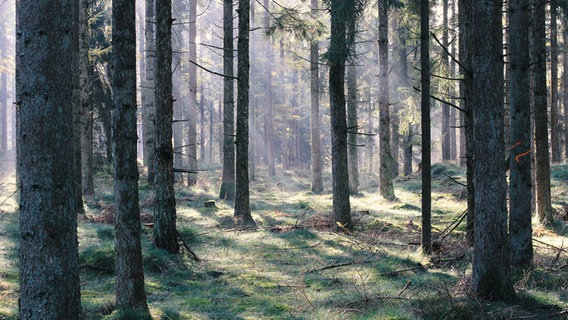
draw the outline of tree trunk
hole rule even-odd
[[[460,131],[463,148],[461,159],[465,161],[466,169],[466,180],[468,197],[467,200],[467,212],[466,237],[471,245],[473,245],[474,237],[474,225],[475,207],[474,203],[475,197],[475,188],[473,182],[474,173],[473,158],[473,126],[472,122],[473,102],[473,79],[471,65],[471,48],[475,46],[472,39],[473,33],[471,7],[472,0],[460,0],[458,9],[460,32],[459,53],[461,62],[460,69],[463,79],[460,85],[463,97],[462,102],[462,108],[464,111],[460,113],[461,133]]]
[[[63,319],[80,319],[81,308],[79,276],[76,201],[73,195],[77,186],[75,176],[74,145],[68,141],[74,134],[73,114],[74,110],[74,92],[63,88],[74,89],[79,85],[75,76],[78,46],[78,1],[54,4],[42,1],[17,1],[16,90],[18,108],[18,168],[20,192],[19,226],[20,230],[19,261],[19,319],[44,319],[48,320]]]
[[[472,49],[473,91],[473,100],[474,152],[475,157],[474,172],[484,174],[474,174],[475,193],[475,227],[472,290],[479,298],[503,301],[509,301],[514,297],[514,293],[510,270],[510,252],[507,225],[506,187],[503,138],[504,134],[503,111],[503,94],[502,11],[502,2],[498,0],[482,2],[473,1],[471,6],[472,26],[476,31],[472,36],[472,42],[476,44]]]
[[[8,143],[8,139],[7,135],[8,131],[7,128],[8,124],[7,117],[7,111],[8,89],[7,85],[8,79],[8,71],[2,71],[0,77],[0,121],[2,121],[0,125],[1,127],[1,135],[0,150],[5,151],[9,148],[7,147]]]
[[[532,24],[533,28],[532,32],[534,48],[533,76],[534,88],[534,113],[535,132],[536,190],[537,213],[539,221],[544,224],[553,223],[550,186],[550,162],[548,132],[547,101],[546,64],[546,43],[545,20],[545,8],[546,4],[544,0],[537,0],[533,5],[533,20]]]
[[[233,4],[232,0],[224,0],[223,3],[223,60],[224,80],[223,113],[223,170],[219,198],[233,203],[235,196],[235,165],[234,108],[234,85],[233,76],[234,72],[233,33]]]
[[[529,25],[525,22],[530,21],[530,11],[529,0],[511,2],[509,10],[510,15],[509,36],[510,64],[510,108],[511,112],[509,165],[510,171],[510,186],[509,190],[510,200],[510,214],[509,229],[511,245],[511,262],[513,266],[528,267],[532,264],[533,254],[532,242],[531,203],[531,187],[532,183],[530,153],[531,144],[530,103],[530,68],[529,45]]]
[[[391,152],[390,137],[390,107],[389,102],[388,67],[388,3],[385,1],[379,1],[379,41],[379,113],[379,153],[380,157],[379,180],[379,192],[382,197],[388,201],[395,201],[396,199],[394,192],[393,177],[392,171],[393,165],[393,160]]]
[[[205,104],[205,100],[203,83],[201,83],[200,87],[200,91],[199,114],[199,151],[200,149],[199,156],[199,161],[204,162],[205,162]]]
[[[421,119],[422,141],[422,234],[421,241],[422,253],[431,254],[431,159],[430,104],[430,67],[429,44],[429,1],[421,0],[421,7],[420,45],[421,65]]]
[[[265,82],[266,102],[266,106],[264,123],[265,127],[265,138],[266,158],[268,169],[268,176],[276,176],[275,163],[274,137],[273,110],[272,74],[272,61],[273,57],[272,48],[270,43],[271,38],[269,36],[266,41],[266,47],[265,51],[266,57],[266,64],[265,69],[266,77]],[[265,30],[268,30],[270,26],[270,12],[268,11],[270,7],[269,0],[264,0],[264,6],[266,9],[264,17],[264,26]]]
[[[348,156],[349,184],[350,194],[354,195],[358,194],[359,190],[358,156],[358,138],[357,134],[358,130],[357,117],[357,74],[355,64],[354,66],[355,61],[351,61],[347,69],[347,129],[348,133],[347,137],[348,151]],[[355,48],[352,48],[353,58],[355,55]],[[355,31],[350,30],[347,32],[351,32],[355,33]]]
[[[181,85],[183,84],[181,70],[179,69],[172,73],[172,86],[173,106],[173,119],[172,128],[174,157],[173,164],[174,168],[184,168],[184,143],[183,139],[184,127],[188,123],[184,118],[183,102],[184,102]],[[181,56],[178,52],[172,54],[172,65],[177,66],[181,65]],[[184,179],[184,173],[174,173],[174,181],[183,185]],[[194,117],[195,117],[195,113],[189,113]],[[173,29],[174,34],[177,32]],[[173,47],[172,50],[176,50]]]
[[[374,135],[375,129],[374,130],[373,111],[373,105],[371,99],[371,89],[369,86],[367,93],[367,120],[368,132],[369,134],[366,138],[366,147],[367,169],[368,173],[372,174],[374,170],[374,165],[373,161],[375,137]]]
[[[557,0],[550,0],[550,60],[551,66],[550,70],[551,74],[550,83],[550,102],[551,106],[550,111],[551,117],[550,122],[551,127],[550,133],[551,155],[553,163],[559,163],[561,159],[560,132],[560,126],[558,104],[558,47],[557,34],[558,30],[557,25]]]
[[[564,121],[563,125],[564,129],[564,157],[568,162],[568,50],[566,50],[566,46],[568,46],[568,12],[564,12],[562,16],[562,22],[563,28],[562,32],[563,42],[565,47],[562,51],[563,57],[563,64],[562,85],[563,83],[562,95],[564,114]]]
[[[188,43],[189,47],[189,59],[191,62],[189,63],[189,83],[188,126],[188,140],[187,144],[188,164],[188,169],[192,171],[197,171],[197,133],[196,129],[197,123],[197,70],[196,66],[193,62],[197,62],[196,49],[197,51],[196,36],[197,0],[189,0],[189,39]],[[188,185],[194,185],[197,181],[197,175],[194,173],[188,173]]]
[[[449,161],[451,158],[451,152],[450,129],[450,106],[446,103],[442,103],[442,161]],[[443,29],[442,44],[444,48],[448,49],[448,0],[443,0]],[[449,67],[449,56],[445,50],[444,50],[442,54],[443,65],[447,68]],[[449,90],[448,85],[444,84],[442,89],[446,95]]]
[[[456,108],[452,107],[450,109],[450,158],[453,162],[457,160],[458,153],[457,146],[457,132],[456,128],[457,112]],[[455,14],[456,2],[458,0],[452,0],[451,5],[451,18],[450,22],[451,26],[456,26],[456,12]],[[453,81],[450,85],[449,96],[450,102],[456,104],[456,85]],[[457,78],[456,73],[456,63],[451,59],[449,59],[449,69],[450,77]],[[454,58],[457,56],[456,47],[456,40],[453,40],[451,46],[451,54]],[[453,34],[454,36],[458,33],[454,30]]]
[[[310,111],[310,126],[311,148],[311,189],[313,193],[318,194],[323,193],[322,164],[321,154],[320,117],[320,92],[319,88],[320,84],[319,73],[319,44],[317,40],[314,40],[310,45],[310,96],[311,100]],[[315,20],[316,19],[319,6],[318,0],[311,0],[311,13]]]
[[[144,150],[145,164],[147,168],[147,177],[149,185],[153,185],[155,181],[155,140],[156,134],[155,130],[156,112],[155,98],[156,74],[156,56],[155,10],[155,0],[146,0],[145,4],[145,28],[144,32],[145,36],[145,68],[145,102],[143,105],[143,114]]]
[[[142,262],[141,233],[138,187],[137,146],[137,110],[136,87],[136,42],[135,19],[135,0],[112,0],[112,26],[113,50],[111,55],[113,70],[112,77],[113,99],[112,121],[113,125],[114,179],[114,195],[117,209],[115,214],[116,222],[115,252],[116,258],[116,307],[121,308],[139,308],[147,311],[147,318],[151,319],[148,309],[144,287],[144,274]]]
[[[256,224],[253,219],[251,214],[249,184],[248,155],[249,132],[248,115],[249,91],[249,41],[250,19],[250,0],[239,0],[238,5],[238,14],[239,18],[238,27],[238,41],[237,45],[238,59],[238,68],[237,72],[238,82],[237,109],[236,146],[236,180],[235,197],[234,220],[236,226],[244,228],[255,228]]]
[[[164,0],[156,3],[156,89],[155,94],[156,116],[155,128],[156,132],[155,149],[155,189],[156,199],[154,215],[153,238],[154,245],[158,248],[166,250],[171,253],[177,253],[179,249],[176,227],[176,212],[174,190],[173,156],[172,135],[173,109],[172,84],[172,73],[171,69],[172,61],[171,22],[171,0]]]
[[[93,107],[90,101],[89,95],[91,91],[90,73],[91,69],[89,65],[88,22],[88,1],[81,0],[79,6],[79,25],[80,35],[79,39],[80,43],[79,61],[80,71],[79,77],[80,81],[80,96],[81,122],[81,154],[82,192],[85,195],[93,195],[95,191],[93,177]]]
[[[352,1],[331,0],[331,32],[330,45],[328,53],[329,65],[329,82],[331,123],[332,161],[333,199],[333,218],[335,223],[341,228],[352,229],[352,221],[350,209],[349,188],[348,166],[347,153],[347,131],[346,112],[344,88],[345,64],[347,57],[346,30],[346,23],[349,9],[353,5]]]

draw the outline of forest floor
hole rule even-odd
[[[180,236],[201,261],[195,262],[185,248],[175,256],[152,247],[150,227],[153,201],[150,187],[144,182],[140,183],[140,203],[144,225],[143,244],[147,294],[152,316],[157,319],[568,319],[568,226],[566,219],[568,208],[568,165],[554,166],[552,170],[554,206],[557,212],[557,224],[552,229],[534,225],[535,268],[514,276],[517,300],[509,304],[478,301],[469,293],[472,251],[464,239],[465,221],[456,226],[466,207],[466,190],[457,181],[464,183],[464,171],[457,166],[436,164],[433,168],[433,236],[436,243],[434,255],[427,257],[420,253],[420,173],[397,179],[395,183],[397,202],[386,202],[377,195],[377,175],[362,173],[361,194],[350,198],[356,230],[350,233],[333,232],[329,220],[331,209],[330,176],[325,177],[326,193],[317,196],[310,192],[309,172],[301,170],[281,170],[277,177],[266,177],[261,170],[251,186],[251,203],[258,230],[244,231],[232,228],[232,206],[216,198],[221,175],[219,167],[201,172],[196,185],[190,188],[177,186],[178,227]],[[117,319],[113,310],[114,292],[113,213],[112,178],[109,173],[101,172],[96,175],[96,196],[85,199],[86,213],[79,217],[79,235],[82,299],[86,319]],[[13,166],[6,164],[11,157],[4,155],[0,159],[0,232],[0,319],[16,319],[18,292],[17,249],[18,235],[17,201]],[[215,199],[215,207],[204,207],[204,202]]]

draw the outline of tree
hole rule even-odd
[[[171,69],[172,59],[171,32],[171,0],[164,0],[156,3],[156,75],[155,98],[156,111],[155,128],[156,132],[155,147],[155,189],[156,199],[154,215],[153,237],[154,245],[171,253],[179,253],[179,246],[177,241],[175,200],[174,191],[173,154],[172,137],[173,108],[172,85],[172,73]]]
[[[560,132],[559,125],[560,127],[558,104],[558,46],[557,35],[558,31],[557,24],[557,0],[550,0],[550,61],[551,65],[550,70],[551,74],[550,83],[550,139],[552,162],[557,163],[561,161]]]
[[[430,67],[429,44],[429,13],[430,9],[428,0],[421,0],[421,12],[420,38],[421,70],[421,118],[422,140],[422,233],[421,244],[423,252],[429,254],[431,250],[431,157],[430,106]]]
[[[265,53],[266,55],[266,77],[265,81],[266,103],[266,109],[264,119],[265,133],[266,158],[268,169],[268,176],[276,176],[275,164],[274,135],[274,127],[273,102],[272,79],[272,63],[273,55],[271,43],[271,38],[267,36]],[[266,9],[264,17],[264,27],[267,31],[270,26],[269,0],[264,0],[264,6]]]
[[[80,319],[81,309],[78,258],[76,199],[72,196],[77,186],[75,178],[74,144],[69,143],[69,137],[73,137],[74,92],[63,88],[76,88],[76,56],[78,48],[78,1],[58,3],[50,1],[17,1],[16,88],[19,121],[18,130],[18,165],[20,197],[19,300],[19,319]]]
[[[145,99],[143,105],[143,111],[144,153],[144,162],[147,168],[147,176],[149,185],[153,185],[155,181],[155,137],[156,133],[155,120],[156,116],[155,93],[156,62],[155,15],[155,0],[146,0],[145,4],[145,27],[144,31],[145,39],[145,68]]]
[[[442,103],[442,158],[445,162],[451,160],[451,146],[450,123],[450,105],[447,103]],[[448,0],[443,0],[443,32],[442,43],[443,47],[447,49],[449,48],[448,29],[449,29],[448,22]],[[449,71],[449,65],[450,63],[448,51],[444,50],[442,56],[443,62]],[[449,85],[444,85],[445,93],[449,95]]]
[[[249,40],[250,18],[250,0],[239,0],[238,5],[238,14],[239,18],[238,27],[238,41],[237,45],[238,59],[238,68],[237,72],[238,84],[237,107],[236,150],[236,177],[235,200],[234,215],[235,225],[245,228],[253,228],[257,226],[252,217],[250,205],[248,157],[248,152],[249,134],[248,129],[249,77]]]
[[[312,177],[311,188],[312,192],[318,194],[323,192],[321,153],[320,130],[320,93],[319,88],[320,84],[319,75],[319,45],[317,39],[314,39],[310,44],[310,96],[311,100],[310,115],[311,158],[311,179]],[[318,7],[318,0],[311,0],[312,15],[316,18]]]
[[[393,158],[391,153],[390,138],[390,114],[388,76],[388,7],[388,1],[378,1],[379,23],[379,109],[379,152],[380,158],[379,181],[379,192],[382,197],[388,201],[395,201],[396,199],[394,192],[393,177],[392,171],[393,167]]]
[[[532,264],[533,254],[532,244],[531,203],[531,169],[530,150],[531,146],[530,101],[530,68],[529,45],[529,25],[525,22],[530,20],[530,9],[529,0],[511,2],[509,6],[510,22],[509,26],[510,74],[510,108],[511,112],[510,135],[510,153],[509,157],[510,179],[509,197],[510,201],[510,214],[509,229],[511,245],[511,263],[515,266],[527,267]]]
[[[550,163],[548,133],[547,100],[546,65],[546,43],[545,20],[545,10],[546,2],[543,0],[537,0],[533,3],[532,18],[533,54],[534,60],[533,65],[534,109],[535,151],[536,193],[537,213],[539,221],[545,224],[553,222],[550,187]]]
[[[233,27],[233,0],[223,0],[223,7],[223,79],[223,168],[222,179],[219,198],[233,202],[235,197],[235,149],[234,126],[234,78]]]
[[[472,40],[476,45],[472,48],[473,100],[474,151],[475,218],[474,255],[473,261],[472,290],[479,297],[483,299],[506,301],[511,300],[514,294],[510,271],[510,252],[507,225],[506,187],[503,138],[504,140],[503,105],[502,4],[500,0],[492,1],[472,1],[471,7],[472,19],[472,26],[476,31],[472,36]]]
[[[333,215],[334,221],[340,227],[348,229],[352,229],[352,221],[350,207],[348,176],[347,143],[347,132],[346,111],[344,90],[345,62],[348,56],[346,38],[346,22],[349,18],[349,11],[354,6],[354,1],[331,0],[331,33],[330,44],[328,52],[329,68],[329,83],[330,105],[332,136],[332,169],[333,191]]]
[[[188,131],[188,147],[187,151],[189,164],[188,163],[189,170],[194,171],[197,169],[197,133],[196,129],[197,119],[197,72],[195,63],[189,63],[189,82]],[[190,61],[196,62],[196,53],[197,47],[196,38],[197,0],[191,0],[189,3],[189,57]],[[188,173],[188,185],[194,185],[197,181],[197,175],[194,173]]]
[[[112,116],[113,129],[114,177],[114,193],[117,210],[115,214],[116,222],[115,250],[116,262],[116,307],[121,308],[138,308],[148,310],[144,285],[144,274],[142,262],[141,233],[138,187],[137,144],[137,112],[136,89],[136,57],[135,0],[112,0],[112,37],[113,41],[112,56],[112,68],[113,105]],[[148,312],[147,318],[151,319]]]
[[[93,109],[89,99],[90,87],[90,77],[89,72],[91,69],[89,65],[88,22],[88,1],[81,0],[79,8],[79,26],[80,30],[79,45],[79,66],[80,91],[79,96],[80,100],[81,120],[81,162],[82,184],[82,191],[83,195],[94,195],[93,166]]]
[[[356,61],[356,45],[355,40],[357,29],[356,31],[357,22],[353,19],[347,22],[346,27],[346,31],[352,42],[349,49],[349,64],[347,67],[347,125],[348,165],[348,170],[350,194],[356,195],[359,191],[358,152],[357,134],[358,128],[357,120],[358,114],[357,110],[358,106],[357,99],[357,70],[355,65]]]

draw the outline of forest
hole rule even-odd
[[[26,1],[0,0],[0,320],[22,319],[386,319],[568,319],[568,0],[473,1],[467,0],[123,0]]]

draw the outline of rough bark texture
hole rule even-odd
[[[346,21],[348,8],[353,5],[352,1],[331,0],[331,34],[330,45],[328,53],[329,58],[329,80],[331,124],[332,160],[333,200],[333,222],[344,228],[348,229],[352,228],[352,220],[350,210],[349,187],[348,167],[347,152],[347,131],[346,112],[344,88],[345,66],[345,62],[347,58],[346,33]]]
[[[563,124],[564,130],[564,158],[568,160],[568,97],[568,50],[562,50],[563,64],[567,67],[563,68],[562,79],[563,92],[562,97],[563,102],[564,118]],[[568,13],[564,12],[562,15],[562,22],[563,27],[562,34],[564,44],[568,45]]]
[[[510,152],[509,156],[510,182],[509,194],[510,202],[510,214],[509,229],[511,245],[511,261],[514,266],[528,267],[532,264],[533,254],[532,242],[531,205],[531,165],[530,154],[531,150],[530,99],[530,68],[529,45],[529,25],[525,22],[530,20],[530,13],[529,0],[521,0],[509,3],[510,20],[509,33],[510,65],[510,109],[511,113],[510,134]]]
[[[176,213],[174,191],[173,157],[172,134],[173,109],[172,86],[172,74],[171,67],[172,57],[171,34],[171,0],[164,0],[156,3],[156,84],[155,99],[156,111],[155,128],[156,132],[155,147],[155,186],[156,200],[154,214],[153,239],[154,245],[171,253],[177,253],[179,249],[176,227]]]
[[[536,0],[533,5],[533,11],[532,32],[534,48],[533,57],[534,107],[535,142],[536,180],[536,197],[538,218],[541,223],[552,223],[553,221],[551,202],[550,183],[550,162],[548,132],[547,101],[546,66],[546,43],[545,20],[545,10],[546,4],[544,0]]]
[[[472,101],[473,89],[473,80],[471,68],[471,47],[475,46],[472,40],[472,35],[474,31],[472,27],[472,16],[470,8],[472,0],[459,0],[459,21],[460,31],[459,54],[461,58],[460,71],[464,79],[460,84],[461,90],[463,97],[462,102],[462,109],[466,110],[460,114],[462,128],[461,131],[462,140],[465,151],[461,156],[466,166],[466,179],[468,196],[467,203],[467,213],[466,236],[470,244],[473,245],[474,233],[474,225],[475,207],[474,203],[475,195],[475,188],[473,182],[474,173],[473,158],[473,128],[472,119],[473,105]]]
[[[393,176],[392,172],[393,166],[393,158],[391,152],[391,147],[390,142],[391,138],[390,129],[390,115],[388,75],[388,17],[388,3],[385,1],[379,1],[379,41],[379,111],[379,155],[380,160],[379,175],[379,192],[382,197],[388,201],[392,201],[397,200],[394,193]]]
[[[1,127],[1,135],[0,150],[5,151],[7,150],[8,141],[7,132],[8,132],[7,128],[8,124],[7,119],[7,109],[8,89],[7,85],[8,81],[8,73],[6,69],[1,73],[0,84],[0,121],[2,121],[0,125]]]
[[[472,290],[479,298],[506,301],[513,299],[514,293],[510,270],[510,254],[507,224],[506,187],[503,138],[504,134],[503,78],[502,35],[502,2],[498,0],[481,2],[473,1],[471,6],[472,26],[477,31],[472,35],[475,45],[472,49],[473,90],[473,99],[474,153],[475,157],[474,172],[481,173],[474,176],[475,194],[475,230],[472,286]]]
[[[136,42],[135,19],[135,0],[112,0],[112,28],[113,48],[111,57],[113,70],[112,77],[113,98],[112,121],[113,126],[114,180],[114,193],[116,208],[115,216],[116,220],[115,250],[116,278],[116,307],[121,308],[138,308],[148,310],[144,285],[144,274],[142,262],[141,233],[138,187],[137,146],[137,111],[136,88]],[[148,312],[147,318],[151,319]]]
[[[357,106],[358,108],[357,99],[357,75],[356,68],[353,61],[347,68],[347,120],[348,134],[347,138],[348,148],[348,156],[349,184],[350,194],[358,194],[359,188],[358,148],[358,138],[357,133],[358,129],[357,118]],[[351,53],[355,53],[354,48]]]
[[[188,157],[188,169],[194,172],[197,168],[197,133],[196,129],[197,123],[197,69],[195,64],[190,62],[189,67],[189,89],[188,122],[188,139],[187,143],[188,147],[187,151]],[[196,30],[197,0],[191,0],[189,3],[189,39],[188,43],[189,47],[189,60],[195,62],[197,58],[196,52],[197,48],[196,37]],[[188,185],[194,185],[197,181],[197,174],[193,173],[188,173]]]
[[[156,115],[155,94],[155,90],[156,80],[155,82],[156,71],[155,67],[156,61],[155,32],[155,0],[146,0],[145,13],[145,28],[144,32],[145,38],[145,68],[145,87],[144,89],[146,98],[143,107],[144,157],[144,162],[147,168],[147,176],[149,185],[153,185],[155,181],[155,119]]]
[[[450,106],[446,103],[442,103],[442,160],[447,161],[451,160],[451,152],[450,129]],[[442,10],[443,12],[442,17],[443,15],[442,29],[443,27],[442,43],[443,47],[447,49],[449,41],[448,40],[448,0],[443,0]],[[449,67],[449,57],[448,52],[444,50],[442,54],[443,65],[444,64],[446,68]],[[443,89],[447,95],[449,88],[447,84],[446,84]]]
[[[223,107],[223,171],[221,184],[219,198],[233,203],[235,196],[235,165],[234,108],[234,83],[233,76],[234,72],[233,33],[233,4],[232,0],[223,0],[223,35],[224,39],[223,52],[224,86]]]
[[[550,70],[551,74],[550,83],[550,127],[551,125],[550,132],[551,158],[552,162],[557,163],[561,161],[560,130],[561,132],[560,126],[558,104],[558,44],[557,37],[558,39],[557,14],[557,0],[550,0],[550,63],[551,65]]]
[[[276,176],[275,163],[274,136],[273,111],[272,73],[272,65],[273,55],[270,36],[266,41],[266,68],[265,72],[266,74],[265,84],[266,100],[266,106],[264,123],[265,125],[265,136],[266,158],[268,169],[268,176]],[[270,24],[270,12],[267,11],[270,7],[270,3],[269,0],[264,0],[264,7],[268,9],[265,12],[263,26],[268,31]]]
[[[430,104],[430,67],[429,44],[429,1],[421,0],[421,7],[420,47],[421,61],[421,119],[422,141],[422,222],[421,248],[423,252],[429,254],[431,251],[431,157]]]
[[[79,64],[80,68],[79,72],[80,88],[81,130],[81,157],[82,189],[83,195],[94,195],[93,164],[93,108],[89,98],[90,88],[90,78],[89,74],[91,69],[89,65],[88,26],[88,0],[81,0],[79,10],[80,15],[79,20],[80,35],[79,40],[80,49],[79,56]]]
[[[310,125],[311,147],[311,188],[312,192],[318,194],[323,192],[322,165],[321,156],[320,116],[320,92],[319,87],[320,83],[319,74],[319,45],[317,40],[310,44],[310,96],[311,100],[310,113]],[[313,16],[317,14],[318,7],[318,0],[311,0],[311,7]]]
[[[74,73],[76,69],[76,55],[78,48],[78,2],[17,1],[16,88],[19,118],[18,133],[18,167],[20,192],[19,305],[19,319],[36,319],[80,319],[81,308],[79,278],[76,203],[73,196],[76,187],[75,178],[74,145],[68,141],[73,135],[73,93],[71,88],[76,88]]]
[[[238,69],[237,73],[238,83],[237,108],[236,149],[236,181],[235,196],[234,219],[235,225],[244,228],[254,228],[256,225],[252,217],[250,203],[248,159],[249,128],[248,119],[249,87],[249,40],[250,18],[250,0],[239,0],[238,5],[238,14],[239,18],[238,29],[238,41],[237,45],[238,59]]]

